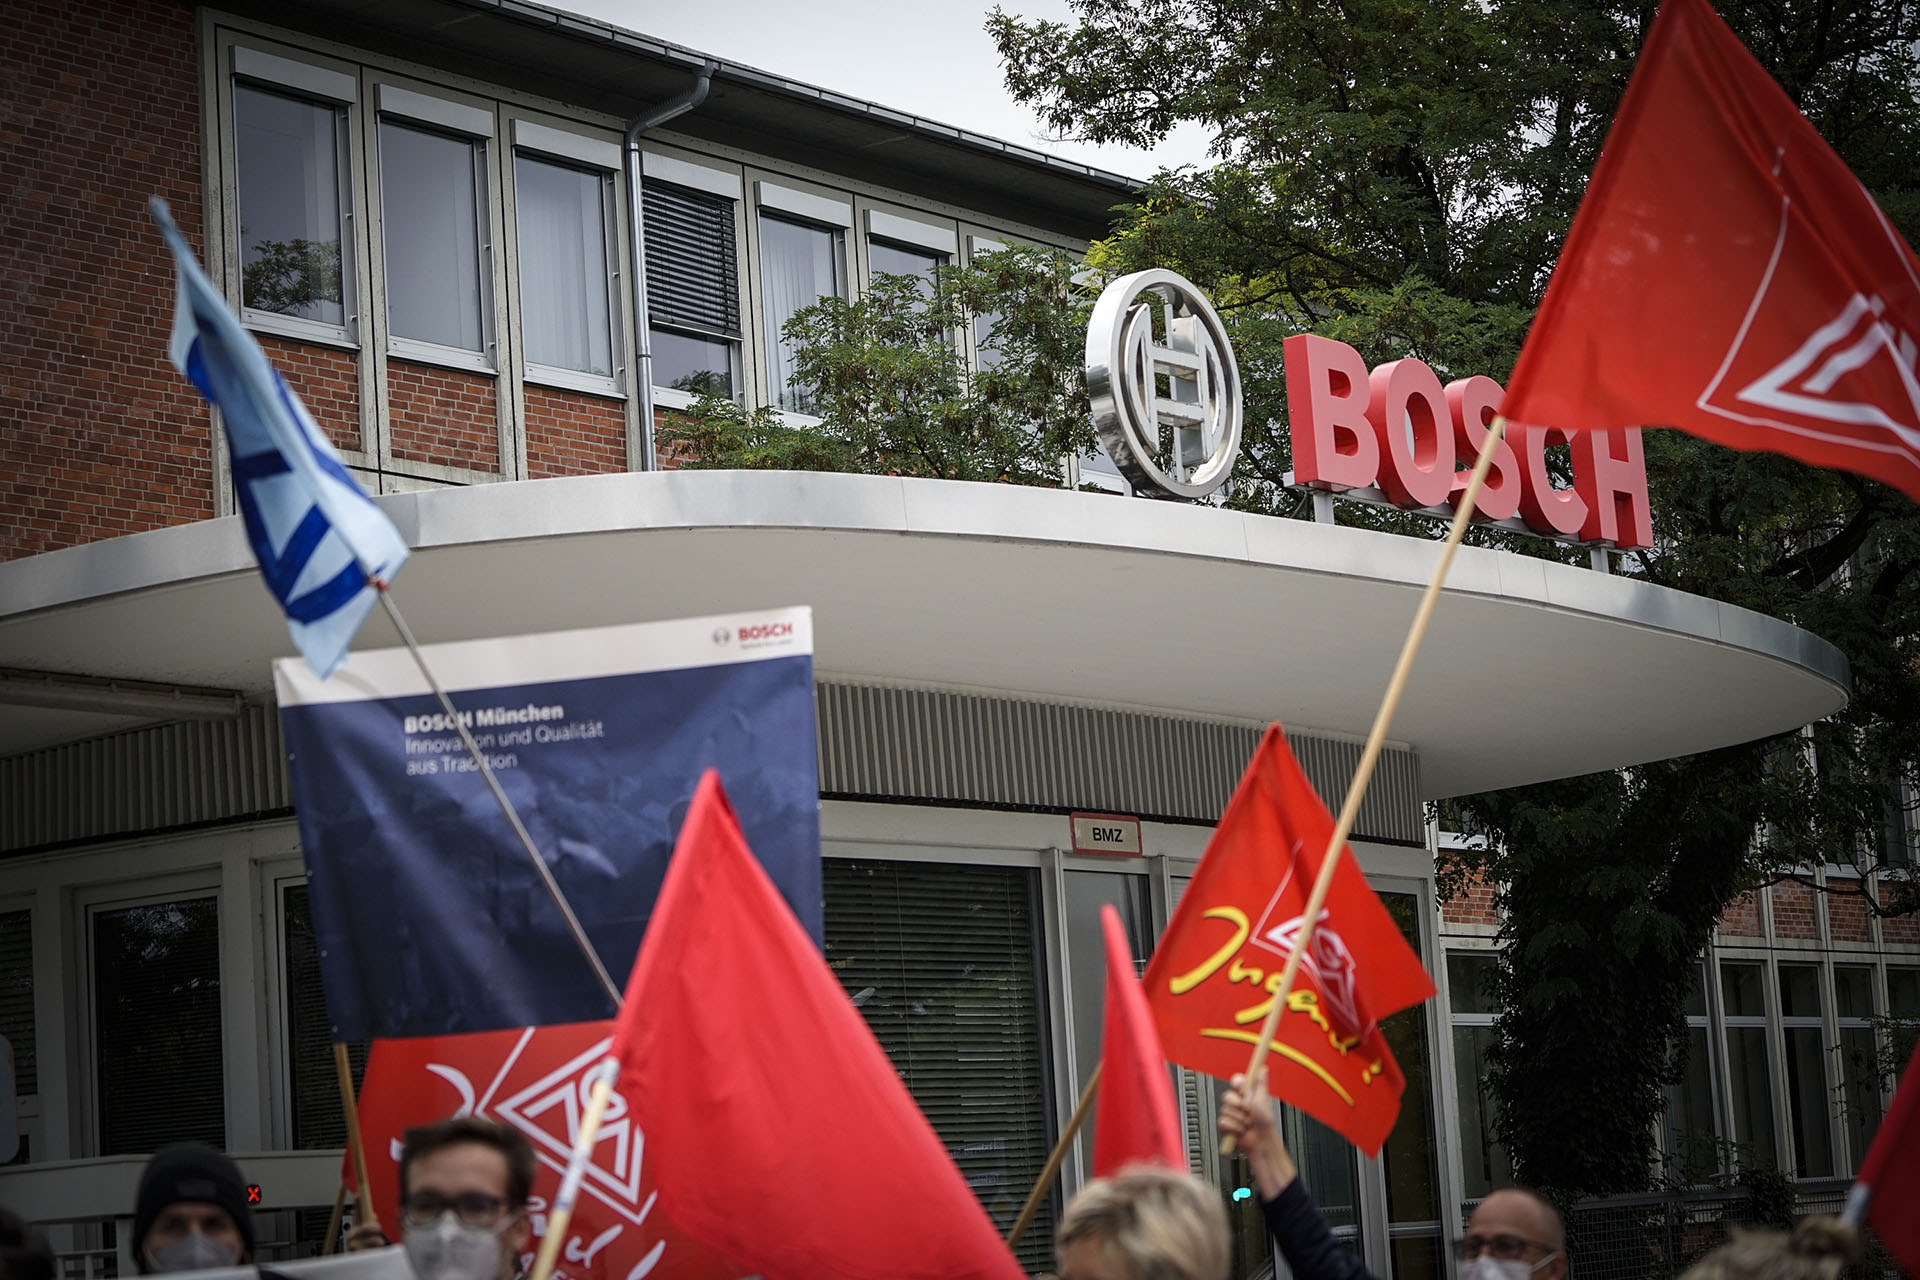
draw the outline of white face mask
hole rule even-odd
[[[1459,1280],[1529,1280],[1533,1273],[1557,1255],[1551,1252],[1537,1263],[1530,1264],[1523,1259],[1500,1260],[1483,1253],[1475,1258],[1461,1261],[1459,1268]]]
[[[405,1251],[419,1280],[496,1280],[502,1269],[506,1252],[497,1228],[474,1226],[461,1222],[453,1211],[449,1210],[430,1226],[407,1226],[404,1238]]]
[[[157,1250],[149,1250],[149,1259],[155,1273],[168,1273],[232,1267],[239,1262],[239,1252],[232,1245],[209,1237],[197,1231],[193,1231]]]

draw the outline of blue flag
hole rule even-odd
[[[354,480],[307,411],[209,280],[170,218],[164,201],[154,198],[150,208],[174,256],[177,269],[177,303],[169,352],[172,362],[221,413],[227,435],[234,488],[247,534],[268,588],[285,612],[293,641],[315,672],[325,678],[344,660],[351,640],[377,598],[369,579],[391,580],[410,552],[396,529]]]

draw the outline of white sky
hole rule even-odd
[[[1152,152],[1050,139],[1033,112],[1015,103],[1005,88],[997,52],[983,26],[992,0],[897,0],[888,6],[865,0],[617,0],[545,0],[551,5],[742,64],[1131,177],[1144,178],[1163,165],[1206,162],[1207,133],[1195,126],[1183,126]],[[1001,0],[1007,11],[1022,17],[1072,21],[1066,0]]]

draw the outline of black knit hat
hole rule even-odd
[[[137,1193],[133,1235],[135,1256],[144,1262],[144,1241],[156,1217],[166,1207],[181,1202],[208,1203],[224,1209],[234,1221],[244,1245],[245,1256],[250,1259],[255,1245],[254,1223],[241,1170],[228,1155],[196,1142],[166,1147],[151,1157],[143,1172]]]

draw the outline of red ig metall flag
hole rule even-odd
[[[521,1131],[534,1147],[538,1161],[529,1214],[533,1232],[520,1271],[529,1267],[545,1233],[547,1213],[575,1140],[593,1081],[607,1063],[615,1024],[609,1021],[554,1025],[440,1037],[379,1040],[373,1043],[358,1108],[367,1154],[371,1195],[383,1225],[396,1240],[400,1237],[398,1167],[401,1139],[407,1128],[454,1116],[475,1116],[503,1123]],[[554,1272],[555,1280],[733,1280],[745,1274],[681,1233],[660,1210],[644,1137],[622,1097],[616,1095],[601,1129]],[[352,1190],[351,1160],[343,1166],[342,1181]]]
[[[1223,1079],[1245,1069],[1301,926],[1311,889],[1332,834],[1334,822],[1275,724],[1263,736],[1158,947],[1143,979],[1168,1060]],[[1379,1018],[1433,996],[1437,988],[1366,880],[1350,850],[1344,850],[1277,1029],[1267,1064],[1269,1091],[1336,1130],[1369,1155],[1377,1155],[1394,1123],[1405,1083],[1378,1025]]]
[[[1638,425],[1669,425],[1737,449],[1776,451],[1815,465],[1867,474],[1920,500],[1920,263],[1866,190],[1704,0],[1664,0],[1649,34],[1500,408],[1516,427],[1558,431]]]

